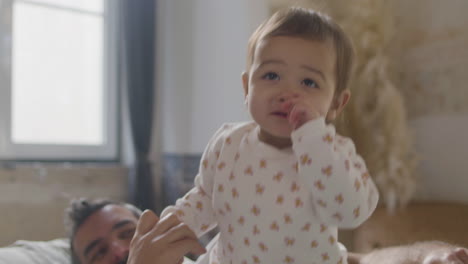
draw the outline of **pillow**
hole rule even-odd
[[[67,264],[71,263],[69,244],[69,239],[54,239],[56,240],[44,241],[30,241],[20,240],[9,246],[0,248],[0,264]]]

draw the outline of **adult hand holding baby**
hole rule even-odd
[[[183,256],[188,253],[201,254],[207,252],[204,248],[198,241],[196,236],[188,226],[180,222],[176,216],[172,214],[160,219],[152,211],[146,210],[140,217],[135,233],[130,245],[130,252],[128,260],[128,264],[177,264],[183,262]]]

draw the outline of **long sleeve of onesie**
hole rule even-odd
[[[189,226],[196,234],[199,237],[216,226],[215,214],[212,205],[212,195],[215,172],[221,150],[224,143],[222,139],[227,127],[227,124],[218,130],[212,138],[205,149],[200,163],[199,172],[195,178],[195,186],[183,197],[177,200],[175,206],[170,206],[164,209],[160,216],[163,217],[170,213],[176,214],[180,220]]]
[[[323,117],[305,124],[292,133],[293,149],[298,161],[298,174],[301,182],[309,188],[314,203],[316,212],[323,222],[341,228],[352,228],[356,227],[366,220],[375,209],[378,199],[378,191],[370,177],[363,159],[356,153],[354,144],[350,139],[342,137],[336,134],[334,126],[325,124]]]

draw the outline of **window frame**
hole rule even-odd
[[[12,15],[14,2],[30,2],[22,0],[0,0],[0,4],[10,5],[0,9],[1,12],[9,12],[9,25],[0,22],[0,41],[5,42],[0,44],[0,160],[29,161],[117,161],[119,156],[119,107],[118,54],[117,44],[119,39],[118,32],[118,20],[119,8],[118,1],[112,0],[104,0],[104,10],[103,14],[104,24],[103,50],[104,54],[103,71],[104,75],[103,82],[104,131],[105,142],[101,145],[79,145],[57,144],[20,144],[12,142],[11,132],[12,104],[11,100],[12,90],[12,30]],[[6,63],[1,63],[4,58]]]

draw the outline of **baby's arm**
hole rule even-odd
[[[293,148],[298,160],[299,174],[302,182],[308,185],[318,214],[325,223],[343,228],[353,228],[359,225],[367,219],[375,209],[378,199],[378,191],[370,177],[363,159],[356,152],[353,142],[349,139],[336,135],[335,128],[330,125],[326,125],[323,116],[303,125],[292,134]]]
[[[199,237],[216,226],[215,218],[215,214],[213,210],[211,198],[215,171],[218,161],[219,153],[223,143],[222,138],[224,127],[223,127],[213,136],[205,150],[200,163],[199,172],[195,178],[195,186],[183,197],[178,199],[175,205],[165,208],[161,214],[161,218],[170,213],[177,215],[179,219],[190,227],[195,233]]]

